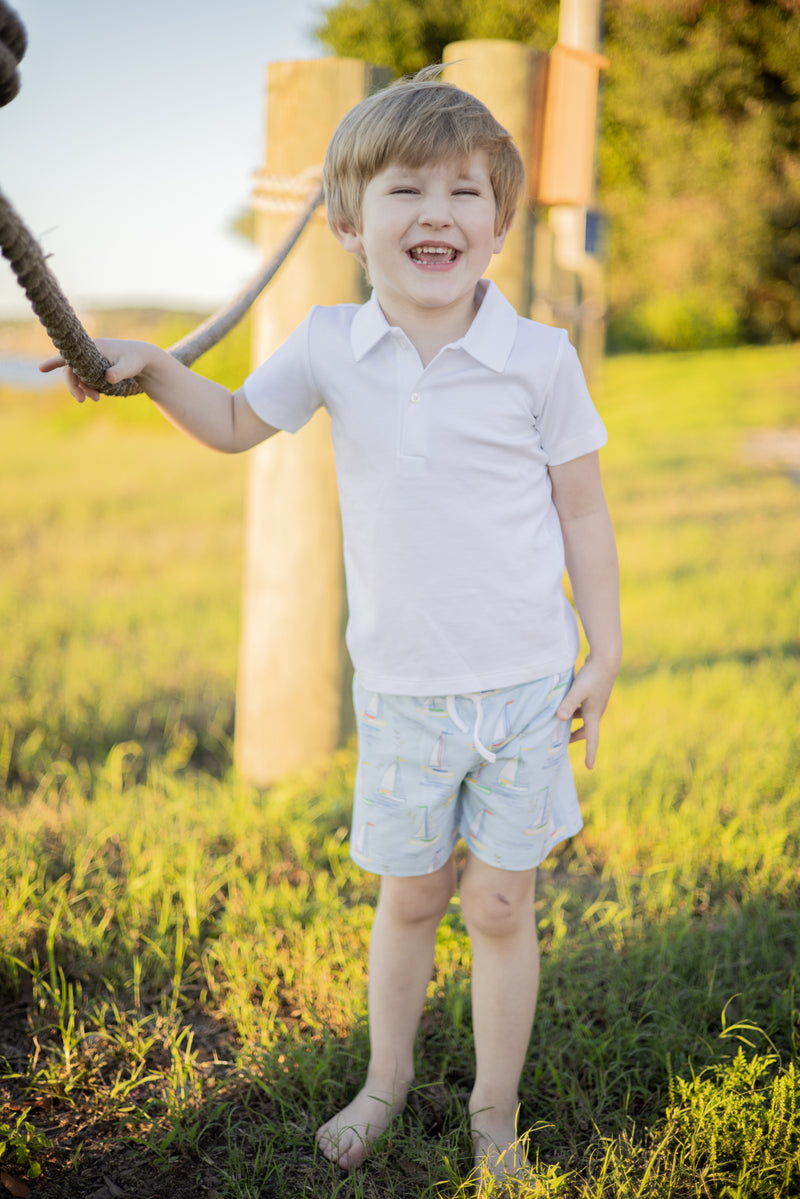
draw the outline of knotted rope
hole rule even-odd
[[[101,353],[84,328],[47,263],[45,255],[35,238],[0,190],[0,249],[9,262],[33,309],[57,349],[83,382],[105,395],[126,396],[140,393],[142,389],[133,379],[111,386],[104,377],[111,364]],[[242,318],[282,265],[323,198],[322,185],[316,184],[307,194],[301,212],[270,260],[232,301],[171,347],[168,352],[187,367],[223,338]],[[17,15],[4,1],[0,0],[0,107],[16,97],[20,86],[17,67],[25,52],[27,41],[24,28]]]
[[[25,53],[27,42],[26,32],[16,13],[3,2],[0,2],[0,106],[7,104],[17,95],[20,85],[17,67]]]

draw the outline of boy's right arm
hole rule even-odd
[[[97,347],[112,364],[106,374],[108,382],[114,384],[134,377],[144,391],[173,425],[205,445],[225,453],[237,453],[248,449],[272,436],[278,430],[261,420],[250,407],[241,388],[234,393],[184,366],[165,351],[144,342],[109,340],[97,340]],[[84,384],[60,355],[42,363],[39,369],[45,373],[65,366],[64,377],[69,391],[81,403],[87,398],[98,400],[99,394]]]

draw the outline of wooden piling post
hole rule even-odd
[[[252,452],[248,481],[242,614],[236,713],[235,760],[242,778],[265,786],[286,774],[314,764],[338,746],[350,727],[349,666],[343,638],[346,608],[337,488],[327,415],[319,412],[298,435],[280,434]],[[328,142],[341,117],[369,93],[389,81],[387,73],[355,59],[325,59],[272,63],[267,71],[267,123],[265,169],[257,174],[253,202],[258,243],[268,256],[294,219],[319,172]],[[342,250],[327,227],[321,208],[258,304],[254,316],[254,367],[276,349],[314,305],[362,300],[364,275],[356,259]]]
[[[539,223],[534,263],[536,292],[533,316],[569,327],[588,378],[593,375],[604,353],[605,297],[603,263],[588,234],[589,211],[594,208],[598,86],[600,72],[610,64],[599,52],[602,0],[561,0],[559,11],[559,39],[550,56],[538,202],[549,209],[549,221]]]

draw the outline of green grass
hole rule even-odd
[[[365,1168],[345,1177],[314,1153],[313,1129],[357,1089],[367,1059],[364,962],[376,882],[349,863],[346,839],[355,751],[343,750],[325,771],[258,792],[234,778],[231,763],[245,461],[212,455],[179,436],[136,399],[79,407],[61,393],[0,396],[0,782],[4,787],[0,841],[0,1150],[0,1168],[35,1177],[35,1195],[82,1197],[112,1183],[126,1193],[184,1198],[473,1196],[465,1106],[472,1079],[468,948],[456,902],[445,919],[419,1042],[418,1085],[407,1111]],[[598,765],[591,775],[574,759],[587,828],[542,868],[537,900],[543,955],[539,1010],[523,1081],[520,1124],[539,1174],[518,1194],[576,1199],[793,1196],[800,1191],[797,968],[800,804],[800,492],[788,469],[754,466],[745,451],[753,430],[800,425],[800,349],[785,347],[608,360],[595,391],[611,436],[603,465],[621,553],[626,658],[606,720]],[[219,371],[244,369],[234,356]]]

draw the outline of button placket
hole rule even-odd
[[[425,456],[427,445],[427,406],[424,401],[423,395],[419,387],[415,387],[408,395],[408,399],[404,407],[403,432],[400,456],[420,458]]]
[[[397,452],[399,457],[415,460],[419,463],[427,451],[427,408],[422,387],[422,365],[412,344],[401,333],[395,333],[393,338],[397,352],[394,356],[398,405],[400,418],[398,447]]]

